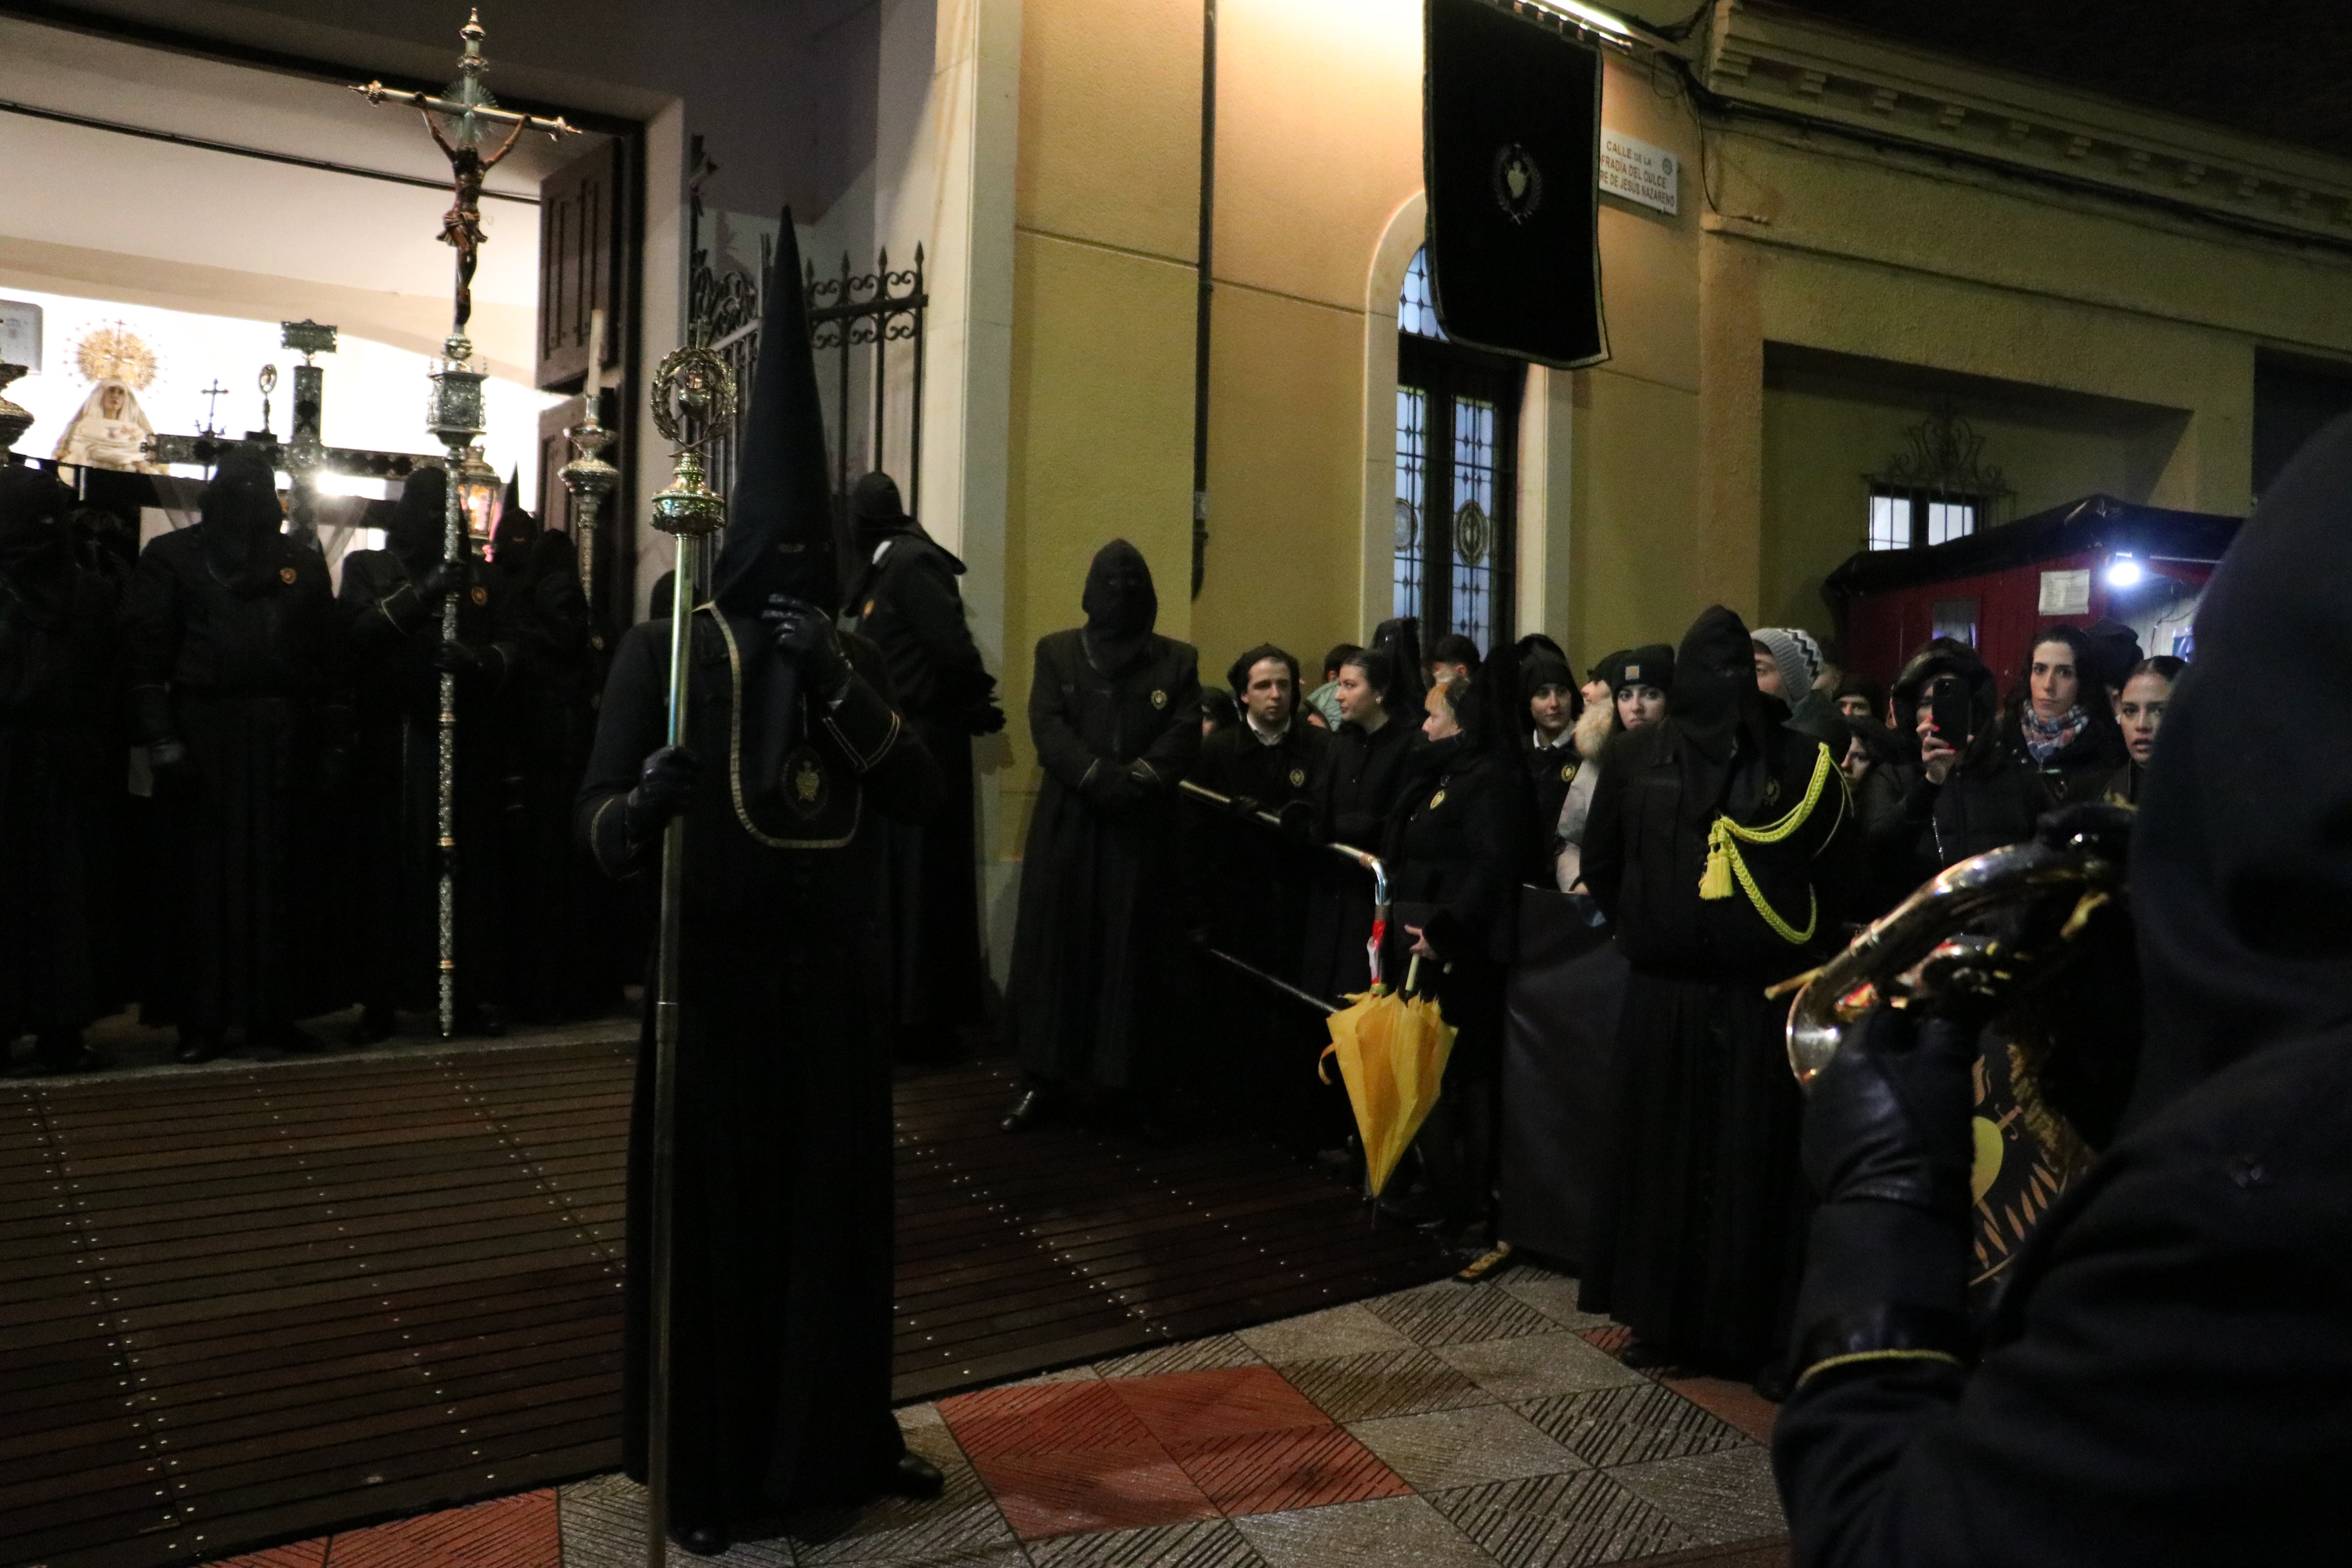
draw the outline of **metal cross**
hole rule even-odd
[[[217,435],[216,416],[217,400],[220,396],[227,395],[229,389],[221,385],[215,376],[213,385],[202,390],[201,395],[206,396],[208,403],[206,416],[201,434],[208,437]]]

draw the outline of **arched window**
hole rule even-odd
[[[1465,634],[1486,651],[1510,637],[1516,552],[1517,427],[1524,368],[1518,363],[1448,342],[1437,321],[1423,250],[1413,256],[1400,297],[1392,613],[1421,617],[1424,648],[1447,633]]]

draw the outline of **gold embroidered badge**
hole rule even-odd
[[[1293,768],[1288,776],[1290,784],[1295,788],[1303,786],[1307,778],[1306,771],[1302,768]]]
[[[1442,805],[1446,797],[1444,790],[1440,789],[1433,795],[1429,803],[1429,809],[1434,809]]]
[[[1154,689],[1150,694],[1150,701],[1156,710],[1165,709],[1168,701],[1168,695],[1164,689]]]
[[[285,567],[280,570],[279,575],[282,583],[290,586],[297,581],[297,571],[291,567]]]
[[[471,591],[471,599],[478,605],[487,605],[488,595],[486,587],[477,585]]]
[[[1577,773],[1577,764],[1572,762],[1563,765],[1559,775],[1563,782],[1572,782]]]

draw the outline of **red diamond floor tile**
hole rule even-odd
[[[1172,1459],[1155,1446],[1148,1452],[1099,1449],[973,1458],[974,1466],[1013,1531],[1024,1540],[1139,1528],[1219,1517],[1219,1510]]]
[[[1620,1324],[1612,1323],[1580,1331],[1580,1336],[1597,1348],[1613,1355],[1626,1348],[1633,1341],[1631,1329]]]
[[[1083,1450],[1159,1451],[1150,1430],[1105,1382],[1088,1381],[986,1390],[941,1401],[938,1407],[965,1451],[974,1458]]]
[[[1330,1418],[1271,1367],[1259,1365],[1172,1373],[1105,1384],[1157,1438],[1171,1447],[1242,1435],[1293,1428],[1330,1426]]]
[[[1779,1407],[1755,1394],[1748,1385],[1712,1377],[1666,1377],[1659,1379],[1667,1386],[1759,1443],[1769,1445]]]
[[[544,1489],[335,1535],[329,1542],[322,1568],[562,1568],[556,1491]]]
[[[315,1540],[268,1549],[209,1564],[206,1568],[322,1568],[329,1542],[325,1537]]]
[[[1328,1426],[1238,1435],[1177,1447],[1177,1461],[1213,1503],[1230,1515],[1272,1512],[1406,1495],[1412,1489],[1382,1462],[1341,1428]]]

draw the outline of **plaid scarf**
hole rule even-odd
[[[2087,723],[2088,716],[2084,709],[2078,703],[2057,721],[2042,721],[2029,701],[2022,713],[2022,733],[2027,749],[2037,763],[2044,763],[2074,741]]]

